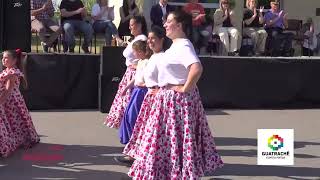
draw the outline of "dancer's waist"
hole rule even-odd
[[[163,89],[170,89],[171,90],[184,86],[184,84],[177,84],[179,85],[173,84],[168,84],[160,88]]]

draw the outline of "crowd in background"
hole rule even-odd
[[[288,24],[287,13],[279,8],[280,0],[270,0],[270,10],[265,10],[263,6],[258,7],[257,0],[246,0],[246,8],[243,13],[242,29],[241,30],[236,27],[236,14],[229,0],[220,0],[218,8],[213,15],[206,15],[204,7],[196,0],[191,0],[182,7],[174,7],[168,4],[168,0],[159,0],[159,2],[151,8],[150,14],[151,26],[157,25],[162,27],[166,19],[167,14],[177,8],[181,8],[191,15],[193,19],[192,24],[192,41],[198,54],[224,55],[235,56],[239,55],[244,56],[293,56],[295,50],[292,46],[292,42],[295,38],[293,33],[286,31]],[[124,45],[127,43],[123,37],[130,36],[129,27],[129,18],[140,14],[139,9],[134,0],[123,0],[123,6],[119,9],[121,20],[118,29],[113,22],[115,10],[113,6],[109,6],[108,0],[97,0],[90,11],[90,15],[81,0],[62,0],[59,7],[61,18],[60,24],[52,20],[54,9],[52,4],[52,0],[31,0],[32,29],[38,33],[44,52],[48,52],[51,47],[55,47],[57,43],[57,37],[62,34],[63,51],[73,53],[75,46],[75,35],[80,33],[85,37],[81,48],[86,53],[90,53],[89,46],[94,33],[104,34],[105,40],[105,45],[110,46],[113,39],[117,42],[116,45]],[[308,18],[303,26],[301,30],[303,34],[302,41],[302,54],[312,56],[314,51],[319,48],[318,39],[315,33],[314,26],[311,18]],[[88,16],[91,18],[88,23]]]

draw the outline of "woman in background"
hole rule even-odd
[[[235,28],[236,24],[235,14],[233,10],[231,9],[229,0],[221,0],[220,3],[220,8],[215,11],[214,16],[214,32],[218,34],[225,47],[227,52],[229,53],[227,54],[232,56],[236,55],[239,51],[240,47],[238,47],[238,42],[240,39],[240,35],[239,31]]]
[[[264,7],[260,7],[259,11],[256,7],[257,5],[257,0],[246,0],[246,5],[247,9],[244,11],[243,24],[244,25],[243,34],[249,37],[253,40],[254,51],[256,55],[263,55],[265,51],[266,40],[268,35],[263,26],[264,22],[264,18],[262,12],[263,14]]]
[[[139,10],[135,2],[135,0],[123,0],[123,5],[124,6],[120,7],[120,14],[121,20],[118,29],[119,34],[121,37],[124,36],[131,36],[131,34],[129,30],[129,23],[131,18],[135,16],[139,15]]]
[[[93,26],[94,31],[97,33],[101,32],[105,33],[105,42],[106,46],[110,46],[111,44],[112,37],[113,35],[116,39],[118,44],[122,44],[123,40],[119,37],[118,32],[116,27],[112,21],[114,20],[114,6],[110,7],[108,5],[108,0],[97,0],[97,3],[93,5],[91,14],[94,21]]]
[[[304,36],[304,39],[302,51],[303,56],[313,56],[314,52],[314,50],[317,46],[317,39],[315,31],[315,26],[313,21],[311,17],[307,18],[305,23],[303,24],[302,28],[302,32]]]

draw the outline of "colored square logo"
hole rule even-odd
[[[292,129],[258,129],[257,132],[258,145],[257,156],[257,164],[260,165],[294,165],[294,130]]]

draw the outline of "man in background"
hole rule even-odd
[[[88,47],[92,39],[93,35],[93,30],[91,24],[85,21],[85,17],[87,16],[87,11],[83,4],[81,0],[62,0],[61,5],[60,3],[61,20],[62,26],[64,30],[64,38],[65,44],[64,51],[65,51],[69,50],[70,54],[74,52],[75,44],[75,32],[80,32],[84,34],[84,41],[81,47],[84,52],[86,53],[90,53]]]
[[[43,49],[44,52],[48,52],[49,47],[52,47],[55,41],[61,33],[61,29],[56,21],[53,20],[54,12],[54,8],[51,0],[32,0],[30,1],[31,5],[31,25],[32,29],[39,33],[39,38],[40,38]]]
[[[168,0],[159,0],[159,3],[153,6],[152,7],[150,13],[150,17],[152,22],[152,26],[156,25],[160,27],[163,27],[163,25],[166,19],[167,15],[168,14],[172,11],[174,11],[174,7],[173,7],[168,4]]]

